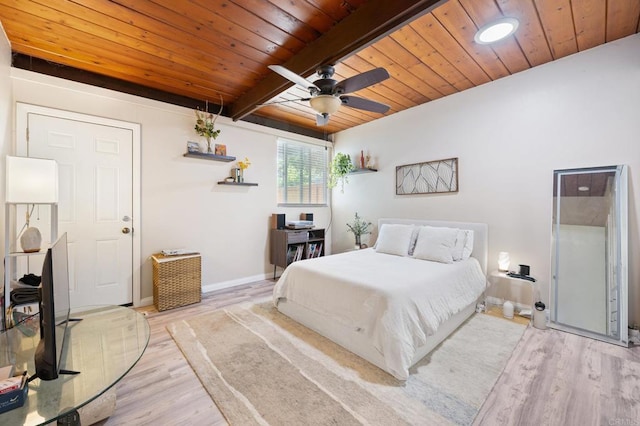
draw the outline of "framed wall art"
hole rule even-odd
[[[441,160],[411,164],[396,167],[396,195],[422,194],[443,193],[458,192],[458,158],[450,158]]]

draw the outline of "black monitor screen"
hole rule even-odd
[[[37,346],[34,358],[36,371],[35,376],[45,380],[52,380],[57,378],[61,367],[60,363],[62,354],[64,350],[66,331],[70,308],[67,239],[66,232],[47,251],[42,270],[40,310],[40,329],[41,339]]]

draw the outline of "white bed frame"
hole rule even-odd
[[[315,331],[387,372],[383,357],[362,335],[324,316],[309,310],[291,301],[283,299],[278,304],[277,309],[284,314],[305,326]],[[383,224],[408,224],[467,229],[474,231],[474,244],[471,256],[478,260],[485,276],[487,269],[488,235],[488,224],[408,219],[383,218],[378,221],[378,231]],[[439,344],[475,312],[477,300],[442,324],[436,333],[428,338],[426,344],[418,349],[411,363],[412,367]]]

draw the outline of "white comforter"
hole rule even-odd
[[[385,359],[387,370],[400,379],[406,379],[416,348],[424,345],[428,336],[434,334],[442,323],[477,299],[485,289],[486,279],[477,260],[473,258],[464,261],[447,264],[378,253],[373,248],[292,263],[284,272],[274,288],[273,299],[275,306],[283,298],[326,316],[366,336]]]

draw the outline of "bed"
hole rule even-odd
[[[407,380],[411,367],[433,349],[475,312],[476,303],[483,296],[486,285],[486,271],[488,240],[487,224],[403,219],[380,219],[378,223],[379,233],[375,247],[296,262],[288,266],[274,287],[273,302],[280,312],[335,342],[401,380]]]

